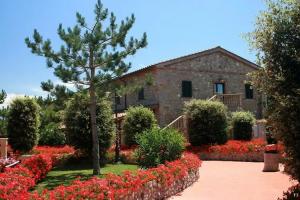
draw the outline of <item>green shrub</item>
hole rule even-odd
[[[65,113],[64,121],[66,128],[66,134],[68,142],[76,148],[81,150],[86,153],[90,156],[92,153],[92,136],[90,119],[89,104],[89,100],[88,96],[81,94],[77,94],[67,103],[67,107]],[[113,115],[110,102],[104,99],[98,101],[96,112],[97,129],[99,136],[100,156],[102,160],[100,161],[104,162],[105,156],[107,150],[111,144],[111,140],[113,133],[115,125],[113,121]]]
[[[177,159],[181,157],[182,153],[184,150],[185,140],[182,134],[181,134],[175,130],[171,129],[167,129],[163,130],[157,128],[149,129],[142,134],[137,137],[138,148],[136,152],[138,163],[140,166],[148,168],[149,167],[154,167],[167,161],[172,161]]]
[[[251,140],[252,138],[252,127],[255,121],[255,119],[252,113],[251,112],[239,111],[240,112],[236,112],[232,113],[232,119],[231,121],[233,129],[233,136],[235,140]]]
[[[131,107],[127,110],[126,115],[124,122],[123,128],[125,136],[125,144],[129,146],[136,144],[136,139],[137,135],[138,135],[149,129],[150,129],[154,128],[157,124],[154,114],[151,110],[142,106],[139,106],[135,107]]]
[[[37,144],[38,138],[39,116],[39,112],[40,108],[36,102],[36,101],[28,97],[23,98],[17,98],[12,102],[10,106],[10,110],[8,116],[7,128],[9,143],[13,149],[22,152],[28,152]]]
[[[59,124],[55,123],[50,123],[44,127],[40,130],[40,134],[39,143],[41,145],[55,146],[64,145],[66,142],[66,138],[64,132],[59,128]]]
[[[215,101],[199,100],[192,100],[186,103],[184,107],[185,113],[189,119],[189,139],[191,144],[195,146],[206,144],[223,144],[227,142],[227,136],[226,132],[227,126],[227,109],[223,103]]]

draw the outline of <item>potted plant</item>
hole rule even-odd
[[[266,172],[274,172],[279,171],[279,163],[280,157],[278,148],[277,144],[270,144],[265,146],[264,157],[264,167],[263,171]]]

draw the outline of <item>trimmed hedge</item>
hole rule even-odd
[[[77,149],[79,149],[86,153],[88,156],[92,154],[92,138],[90,114],[89,109],[89,100],[88,96],[81,94],[77,94],[67,103],[67,107],[65,111],[65,115],[64,122],[66,126],[66,135],[69,143]],[[115,125],[113,121],[113,115],[110,102],[104,99],[98,101],[96,111],[97,129],[99,136],[100,156],[102,160],[100,161],[105,163],[105,155],[107,150],[110,146]]]
[[[142,167],[148,168],[151,167],[155,167],[159,165],[159,164],[163,164],[167,161],[172,161],[180,158],[185,148],[185,140],[182,134],[177,131],[173,129],[167,129],[163,130],[156,128],[146,131],[142,134],[138,136],[137,140],[138,146],[137,152],[136,150],[138,164]]]
[[[39,118],[39,112],[40,108],[38,104],[37,104],[35,100],[28,97],[18,98],[14,99],[10,106],[10,110],[8,116],[8,120],[7,129],[9,141],[8,141],[11,146],[15,151],[26,152],[30,151],[38,142],[38,128],[40,123]]]
[[[233,136],[235,140],[245,140],[250,141],[252,138],[252,127],[255,121],[254,115],[251,112],[247,111],[248,112],[242,111],[238,111],[240,112],[236,112],[232,113],[232,122],[233,132]]]
[[[186,103],[185,102],[184,110],[189,119],[189,141],[193,146],[197,146],[205,144],[222,144],[226,143],[228,139],[226,134],[227,126],[227,108],[222,102],[203,100],[192,100]]]
[[[157,126],[157,122],[153,112],[148,108],[146,108],[142,106],[138,106],[134,107],[131,107],[127,110],[124,122],[123,128],[125,136],[125,144],[129,146],[137,144],[136,139],[137,136],[145,131],[149,129],[151,129]]]

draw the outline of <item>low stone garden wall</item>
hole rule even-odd
[[[132,200],[165,199],[180,192],[199,179],[199,167],[201,166],[201,162],[197,156],[189,153],[185,153],[182,158],[171,162],[168,162],[155,168],[151,168],[139,171],[135,173],[125,172],[120,176],[112,174],[108,174],[105,178],[99,178],[95,177],[85,181],[78,180],[73,182],[73,184],[66,186],[60,186],[50,191],[46,190],[39,193],[38,192],[30,193],[27,198],[32,199],[60,200],[67,199],[97,199]]]
[[[155,180],[149,182],[144,185],[143,188],[126,196],[124,196],[119,200],[139,200],[146,199],[144,200],[157,199],[165,199],[172,196],[177,194],[183,191],[183,190],[191,185],[199,179],[199,171],[197,168],[196,170],[192,170],[185,176],[182,179],[176,180],[170,185],[166,186],[162,185],[162,184]]]

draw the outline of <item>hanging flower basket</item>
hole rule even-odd
[[[266,172],[275,172],[279,171],[279,165],[280,155],[276,144],[272,144],[270,145],[266,145],[264,155],[264,167],[263,171]]]

